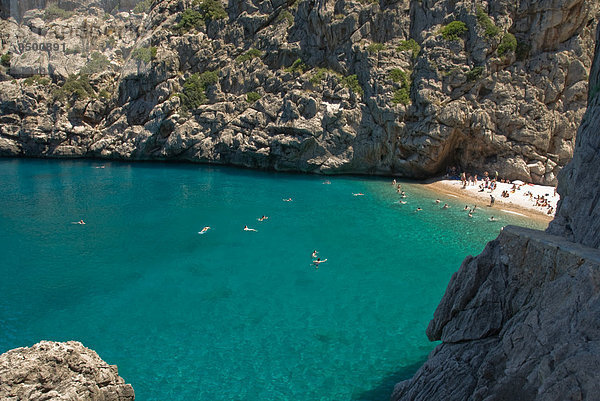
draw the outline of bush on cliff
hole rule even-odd
[[[413,39],[408,39],[410,40],[404,40],[397,48],[398,51],[411,51],[412,53],[412,57],[415,58],[419,55],[421,48],[419,44]]]
[[[235,61],[237,62],[235,63],[242,63],[246,61],[251,60],[255,58],[259,58],[262,56],[262,52],[258,49],[252,48],[243,54],[237,57]]]
[[[136,4],[132,11],[135,13],[146,13],[150,11],[152,3],[152,0],[142,0]]]
[[[251,104],[255,102],[261,98],[260,94],[257,94],[259,93],[252,91],[254,92],[248,92],[246,95],[246,101]]]
[[[218,76],[219,70],[214,71],[208,71],[201,73],[196,73],[189,76],[183,84],[183,92],[180,96],[184,111],[194,109],[207,102],[206,89],[207,91],[208,86],[218,83]]]
[[[10,66],[11,54],[12,53],[8,52],[7,53],[1,56],[0,58],[0,62],[3,66],[8,67]]]
[[[478,6],[476,13],[478,23],[484,30],[486,36],[490,37],[494,37],[498,35],[501,30],[495,25],[491,19],[486,13],[481,6]]]
[[[202,15],[205,21],[223,19],[227,17],[227,13],[224,8],[220,0],[203,0],[199,2],[197,0],[193,3],[199,5]]]
[[[392,103],[398,104],[402,104],[407,105],[411,103],[410,96],[410,90],[411,84],[410,79],[410,75],[400,69],[396,68],[390,71],[389,75],[390,79],[396,83],[400,84],[400,87],[394,91],[392,99]]]
[[[183,33],[193,29],[200,30],[204,25],[204,20],[202,14],[198,11],[191,9],[187,9],[183,11],[183,12],[179,21],[173,28],[176,32]]]
[[[145,47],[139,48],[134,51],[132,55],[134,59],[147,63],[148,63],[155,59],[157,54],[157,48],[152,46],[153,47]]]
[[[501,42],[499,46],[498,47],[497,52],[499,56],[502,56],[508,52],[515,52],[517,48],[517,42],[516,38],[513,34],[509,33],[506,33],[503,37]]]
[[[356,74],[348,76],[347,76],[342,79],[342,81],[343,85],[349,88],[357,95],[361,96],[365,93],[364,92],[359,82]]]
[[[57,100],[87,99],[85,98],[95,97],[95,92],[90,84],[88,75],[84,74],[78,74],[76,75],[70,75],[61,86],[53,91],[53,97]]]
[[[465,23],[461,21],[452,21],[441,29],[442,37],[446,40],[459,40],[461,36],[465,34],[468,30]]]
[[[98,52],[93,52],[90,57],[90,60],[86,64],[80,71],[80,73],[90,75],[101,72],[107,70],[110,66],[110,62],[107,57],[103,54]]]
[[[47,21],[51,21],[57,19],[67,19],[74,15],[74,12],[65,10],[61,8],[56,4],[52,3],[53,4],[48,4],[44,11],[44,16],[43,18]]]
[[[308,67],[303,63],[301,58],[297,58],[290,67],[286,68],[285,69],[286,72],[297,73],[301,74],[305,72],[304,71],[308,70]]]
[[[369,53],[376,54],[383,50],[385,50],[385,45],[381,43],[373,42],[367,46],[367,50]]]

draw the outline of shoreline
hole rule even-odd
[[[493,193],[495,200],[494,206],[490,207],[490,191],[478,192],[478,186],[469,186],[464,190],[460,180],[449,180],[438,178],[422,182],[423,187],[435,193],[440,194],[467,201],[467,204],[471,203],[475,203],[489,211],[494,209],[500,212],[512,214],[533,219],[547,224],[554,219],[554,213],[549,215],[540,208],[532,205],[528,205],[529,200],[522,195],[530,189],[522,188],[519,193],[512,194],[512,198],[501,198],[500,193],[513,185],[499,183],[498,188]],[[550,194],[549,199],[552,203],[555,212],[557,202],[560,196],[552,196],[555,188],[537,185],[532,187],[527,186],[526,188],[531,188],[534,193]]]

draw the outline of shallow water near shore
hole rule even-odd
[[[232,168],[174,164],[0,159],[0,241],[4,261],[0,264],[0,352],[46,340],[76,340],[95,350],[108,363],[118,365],[121,376],[134,387],[137,400],[387,400],[395,382],[410,377],[436,345],[427,341],[425,330],[450,278],[467,254],[478,254],[506,223],[541,228],[540,223],[506,215],[497,222],[488,222],[489,212],[483,208],[468,219],[459,200],[440,198],[452,206],[447,210],[434,202],[436,195],[415,184],[402,183],[407,196],[403,205],[389,180],[351,177],[326,177],[249,171]],[[316,269],[310,264],[313,249],[328,261]],[[212,227],[206,234],[198,235],[203,226]],[[243,232],[244,224],[259,231]],[[82,218],[86,225],[72,224]],[[265,214],[269,220],[256,221]]]

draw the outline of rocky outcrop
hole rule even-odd
[[[85,347],[79,342],[70,341],[65,343],[44,341],[27,348],[17,348],[0,355],[0,399],[7,401],[42,400],[134,401],[134,389],[119,376],[115,365],[109,365],[100,358],[97,353]]]
[[[575,154],[572,161],[561,173],[558,190],[561,196],[555,220],[550,224],[549,231],[594,248],[600,248],[600,192],[597,187],[600,182],[600,42],[600,32],[599,30],[596,48],[596,57],[590,77],[590,84],[589,105],[578,133]]]
[[[392,400],[555,400],[589,400],[598,398],[598,384],[596,372],[600,367],[600,329],[598,318],[600,311],[600,251],[571,242],[561,237],[538,231],[508,226],[477,258],[468,257],[453,278],[427,329],[428,338],[443,341],[429,356],[428,360],[411,380],[399,383],[394,390]]]
[[[183,19],[202,10],[203,1],[154,0],[147,12],[105,12],[107,2],[89,2],[85,12],[75,6],[73,13],[51,20],[43,9],[24,12],[21,25],[11,18],[0,21],[1,54],[11,51],[10,67],[0,73],[0,155],[145,159],[172,159],[241,165],[249,167],[329,173],[393,174],[409,177],[428,177],[456,163],[471,171],[498,170],[506,178],[554,184],[559,171],[572,157],[575,134],[585,109],[588,75],[593,52],[593,31],[600,15],[600,4],[594,0],[554,0],[432,1],[382,1],[292,0],[228,2],[224,19],[213,18],[182,28]],[[186,105],[185,98],[192,74],[216,71],[216,80],[206,84],[200,101]],[[454,20],[463,22],[466,30],[454,39],[445,39],[441,29]],[[69,75],[86,73],[87,91],[75,91]],[[28,50],[21,45],[45,42],[59,45],[57,51]],[[24,78],[35,73],[48,74],[50,81]]]
[[[600,368],[600,226],[600,189],[597,185],[600,179],[600,28],[598,29],[595,61],[591,72],[589,106],[577,136],[574,160],[561,172],[558,190],[561,196],[556,217],[547,233],[509,226],[476,257],[467,257],[458,272],[454,274],[427,330],[428,338],[443,341],[429,356],[428,360],[412,379],[399,383],[395,388],[391,400],[541,400],[597,400],[600,389],[595,372]]]

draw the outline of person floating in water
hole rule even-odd
[[[263,221],[268,219],[269,217],[264,215],[260,218],[256,220],[261,221]]]
[[[312,258],[316,258],[318,254],[318,251],[316,250],[314,250],[312,254]]]
[[[360,193],[353,193],[354,196],[364,196],[364,193],[358,192]]]
[[[468,216],[470,218],[474,217],[473,216],[471,211],[469,211]]]
[[[313,263],[318,270],[319,265],[322,263],[326,262],[328,259],[321,260],[319,257],[318,259],[313,261]]]
[[[406,198],[406,195],[404,191],[401,191],[401,198]]]
[[[449,207],[449,206],[446,202],[442,208],[444,209],[448,209]]]
[[[81,219],[78,223],[77,221],[77,224],[83,225],[87,224],[82,220]]]
[[[467,205],[466,204],[464,208],[465,212],[467,210],[469,210],[469,206]]]
[[[491,222],[498,221],[493,217],[495,216],[491,216],[488,220]]]
[[[199,232],[197,233],[202,234],[203,234],[207,232],[207,231],[212,227],[206,226]]]
[[[322,183],[324,184],[328,184],[327,185],[332,183],[328,180],[326,180]]]
[[[292,202],[292,198],[286,198],[288,199],[283,199],[283,201],[288,202]]]
[[[418,211],[422,211],[422,208],[418,207],[417,207],[415,211],[418,212]]]
[[[437,204],[441,203],[441,200],[440,199],[436,199],[435,202]]]
[[[252,228],[248,228],[248,226],[246,225],[243,230],[246,231],[252,231],[257,232],[257,230]]]

